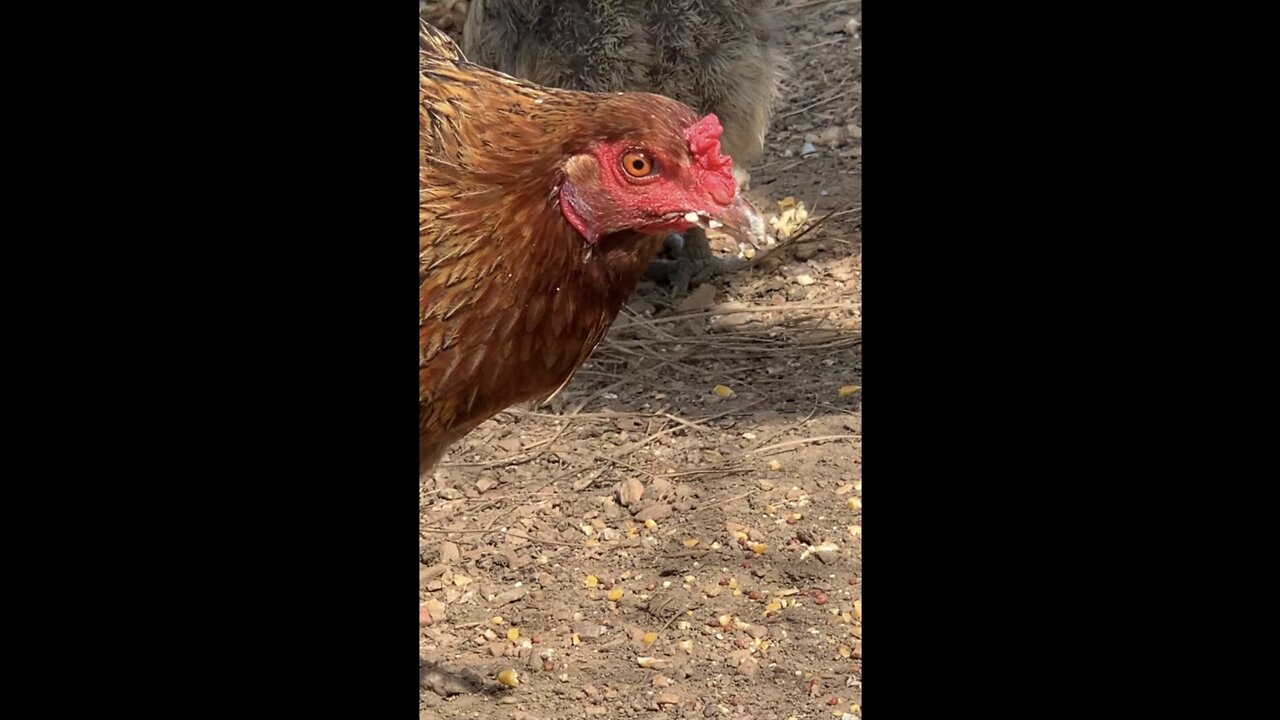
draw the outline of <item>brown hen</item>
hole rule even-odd
[[[699,118],[691,108],[668,98],[642,93],[601,94],[548,89],[467,62],[446,34],[420,21],[420,465],[423,472],[433,467],[449,445],[489,417],[515,403],[546,397],[564,386],[603,337],[667,233],[720,224],[748,243],[761,238],[763,223],[738,192],[730,159],[720,153],[720,126],[714,115]]]
[[[723,149],[739,166],[760,156],[786,62],[773,36],[769,0],[470,0],[467,10],[463,44],[467,56],[477,63],[551,87],[598,92],[641,91],[667,95],[704,113],[713,113],[723,122]],[[680,291],[738,263],[737,259],[716,259],[701,228],[671,238],[679,261],[656,261],[649,274],[656,279],[667,279]]]

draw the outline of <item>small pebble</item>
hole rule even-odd
[[[618,503],[626,507],[630,507],[638,503],[644,495],[644,486],[637,478],[629,478],[619,483],[617,490]]]
[[[446,565],[457,563],[460,558],[460,548],[456,543],[449,541],[441,542],[440,549],[440,563]]]
[[[441,601],[432,599],[425,603],[426,608],[433,622],[440,622],[444,620],[446,616],[446,606]]]
[[[670,517],[674,509],[672,505],[664,503],[658,503],[648,506],[635,515],[635,519],[640,521],[661,520]]]
[[[520,587],[499,593],[494,596],[493,602],[497,605],[506,605],[520,600],[526,596],[526,588]]]

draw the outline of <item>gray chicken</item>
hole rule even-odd
[[[644,91],[670,96],[704,113],[715,113],[723,126],[722,149],[733,159],[740,183],[748,181],[742,165],[759,157],[786,63],[774,39],[768,0],[470,0],[463,32],[463,49],[470,61],[547,86],[599,92]],[[715,257],[703,230],[694,227],[683,234],[668,236],[667,249],[676,259],[655,259],[646,273],[651,279],[668,281],[679,293],[740,262],[737,258]]]

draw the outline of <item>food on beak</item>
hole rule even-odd
[[[741,192],[738,192],[729,206],[712,215],[707,226],[713,228],[723,225],[723,231],[735,238],[741,244],[745,244],[757,249],[764,248],[767,244],[765,223],[757,211],[746,199]]]

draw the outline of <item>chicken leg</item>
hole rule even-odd
[[[666,237],[662,254],[670,257],[656,257],[645,270],[645,278],[655,282],[669,284],[675,294],[686,294],[689,288],[706,282],[717,274],[743,266],[746,262],[736,257],[718,257],[712,251],[704,231],[697,227],[688,229],[684,234],[672,233]]]

